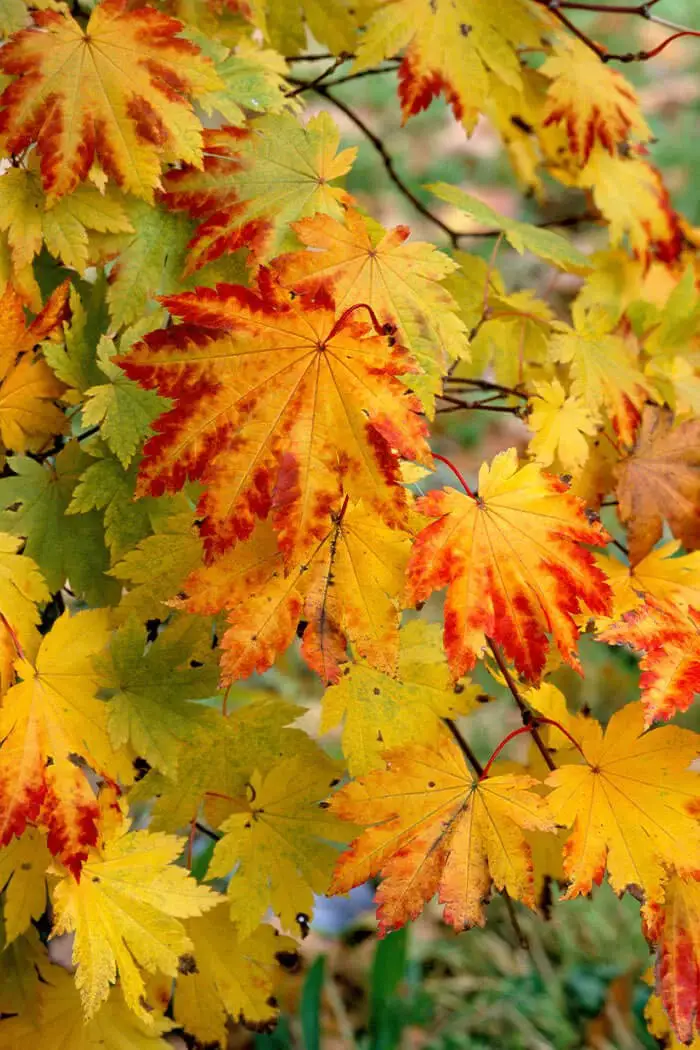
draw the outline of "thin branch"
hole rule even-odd
[[[536,727],[531,724],[534,717],[530,709],[523,699],[511,674],[497,646],[491,638],[486,638],[495,660],[520,711],[524,726],[530,727],[532,738],[550,771],[556,770],[556,766]]]
[[[629,550],[625,545],[612,536],[610,542],[615,546],[627,557],[629,557]]]
[[[195,826],[198,831],[208,837],[215,841],[219,841],[223,836],[219,833],[209,828],[199,821],[195,821]]]
[[[461,750],[479,778],[483,775],[483,767],[474,754],[470,746],[453,720],[445,718],[444,721]]]
[[[437,396],[440,400],[448,402],[453,408],[438,408],[437,412],[443,414],[448,411],[465,410],[477,410],[498,413],[512,414],[518,416],[522,411],[520,406],[508,406],[491,404],[486,401],[479,401],[473,402],[463,401],[447,394],[438,394]],[[502,397],[503,395],[497,394],[496,397]]]
[[[481,390],[497,392],[503,396],[514,396],[526,400],[530,400],[530,395],[516,388],[508,387],[488,380],[450,376],[445,379],[446,383],[463,385],[461,384],[467,384]]]
[[[329,82],[326,86],[330,88],[367,77],[385,74],[394,72],[400,67],[398,62],[394,64],[370,68],[356,73],[352,73],[336,78]]]
[[[290,99],[308,90],[313,90],[324,80],[331,75],[346,61],[346,57],[345,53],[341,53],[328,68],[311,81],[306,84],[297,86],[292,90],[286,93],[286,98]]]
[[[328,52],[323,53],[309,54],[303,54],[295,56],[285,56],[285,62],[289,64],[297,63],[333,60],[336,56]],[[348,59],[354,57],[353,55],[348,55]]]

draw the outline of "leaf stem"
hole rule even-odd
[[[480,779],[484,773],[483,767],[476,757],[470,746],[453,720],[445,718],[444,722],[454,738],[460,749]]]
[[[468,496],[469,496],[473,499],[477,499],[459,470],[448,458],[437,453],[433,452],[433,458],[448,466],[449,468],[460,482]]]
[[[495,660],[520,711],[524,726],[529,728],[534,716],[530,709],[523,699],[511,674],[503,659],[499,649],[490,636],[487,641]],[[557,768],[535,726],[531,728],[532,737],[548,768],[552,771]]]
[[[348,307],[335,321],[329,333],[326,337],[326,341],[332,339],[344,325],[351,315],[358,309],[364,309],[368,312],[374,328],[378,335],[387,336],[391,335],[395,330],[394,326],[388,324],[382,325],[379,321],[375,312],[369,304],[361,302]]]
[[[540,725],[550,725],[558,729],[574,746],[587,763],[586,757],[580,745],[569,731],[556,720],[535,714],[528,723],[508,733],[494,750],[483,769],[480,779],[486,778],[494,761],[500,753],[511,740],[526,733],[533,735]]]

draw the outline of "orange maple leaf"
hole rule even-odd
[[[201,164],[201,125],[192,108],[189,98],[222,85],[211,64],[192,43],[179,36],[183,23],[148,6],[129,11],[128,0],[107,0],[94,7],[85,31],[69,14],[52,11],[33,12],[34,25],[16,34],[1,50],[0,70],[15,77],[0,97],[0,143],[10,153],[20,153],[35,143],[41,160],[40,172],[49,202],[71,192],[86,177],[95,161],[122,188],[149,201],[158,185],[162,160],[181,160],[196,166]]]
[[[54,436],[66,431],[67,423],[63,412],[52,402],[65,391],[65,386],[56,378],[46,362],[35,349],[38,343],[62,334],[61,322],[66,318],[69,283],[65,282],[53,292],[44,307],[31,324],[27,325],[21,297],[8,285],[0,298],[0,318],[2,322],[0,333],[0,459],[5,447],[17,452],[38,451]]]
[[[700,419],[689,419],[675,426],[673,412],[665,406],[645,405],[634,449],[615,468],[619,518],[627,526],[630,561],[635,564],[645,557],[662,535],[664,518],[668,523],[672,532],[689,549],[700,548]]]
[[[626,614],[621,621],[608,627],[597,636],[607,644],[626,645],[642,653],[640,687],[647,725],[658,719],[666,720],[690,707],[696,694],[700,693],[700,612],[690,608],[685,612],[676,608],[669,602],[662,603],[648,598],[643,606]]]
[[[484,924],[484,906],[492,883],[533,908],[534,902],[532,855],[522,829],[552,831],[556,828],[543,798],[529,790],[538,782],[532,777],[509,774],[473,780],[458,746],[445,734],[439,744],[429,747],[416,744],[386,752],[387,769],[374,771],[342,788],[331,800],[331,809],[343,819],[368,826],[337,862],[330,893],[343,893],[381,872],[384,879],[376,895],[381,935],[416,917],[435,893],[445,906],[444,920],[459,930]]]
[[[120,362],[129,376],[175,400],[175,407],[155,421],[156,435],[146,443],[137,492],[141,495],[177,491],[188,478],[204,482],[205,490],[197,506],[209,558],[251,534],[256,520],[274,510],[273,520],[286,561],[297,561],[327,534],[330,510],[339,511],[343,493],[361,499],[392,526],[405,522],[408,500],[400,482],[398,454],[425,462],[430,458],[418,400],[406,390],[398,377],[418,370],[410,355],[389,336],[373,334],[354,306],[338,318],[328,297],[310,304],[291,299],[263,269],[255,290],[226,284],[164,299],[165,306],[186,323],[151,334]]]
[[[499,644],[521,673],[534,683],[540,678],[549,646],[547,634],[551,634],[565,660],[580,670],[576,649],[578,632],[574,619],[582,604],[599,614],[611,608],[611,591],[593,556],[579,544],[604,545],[609,538],[598,521],[587,519],[583,502],[567,492],[566,484],[531,463],[518,469],[517,452],[511,448],[480,468],[478,495],[474,497],[449,488],[430,493],[417,502],[418,511],[436,520],[419,533],[408,564],[409,598],[414,605],[425,600],[435,591],[447,586],[444,639],[451,670],[456,679],[472,668],[489,637]]]
[[[644,932],[650,942],[658,943],[657,989],[676,1035],[681,1043],[690,1043],[696,1033],[696,1023],[700,1018],[700,881],[673,876],[666,885],[663,903],[644,908]]]
[[[350,508],[346,501],[340,513],[326,519],[326,534],[302,564],[286,575],[274,531],[268,522],[260,523],[249,540],[226,552],[218,561],[194,571],[183,584],[187,598],[176,602],[191,612],[210,615],[229,609],[228,627],[221,640],[221,674],[225,683],[267,670],[295,638],[300,620],[306,623],[301,654],[326,683],[338,680],[341,663],[346,662],[348,640],[359,655],[387,674],[397,673],[400,609],[410,539],[403,531],[388,528],[360,503]]]

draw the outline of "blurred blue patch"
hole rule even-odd
[[[347,896],[328,897],[322,896],[315,896],[314,905],[314,917],[311,926],[314,931],[327,936],[338,936],[354,923],[358,917],[365,912],[374,910],[374,889],[368,882],[351,890]]]

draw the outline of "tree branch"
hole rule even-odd
[[[483,767],[474,754],[470,746],[453,720],[445,718],[444,721],[462,752],[474,770],[478,777],[481,777],[483,773]]]
[[[523,699],[513,678],[497,646],[491,638],[486,638],[494,658],[519,709],[524,726],[529,727],[532,737],[549,770],[555,770],[556,766],[533,721],[536,717]]]

